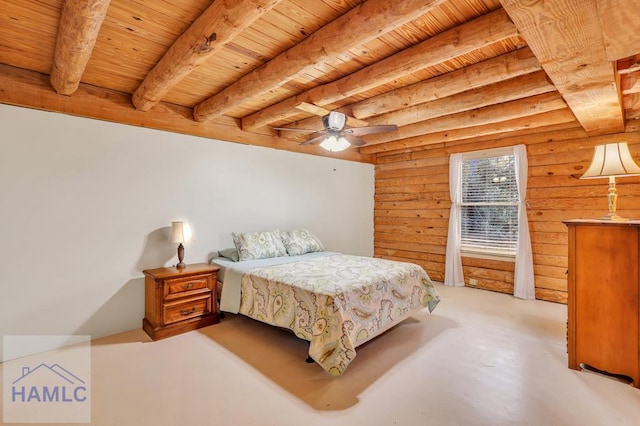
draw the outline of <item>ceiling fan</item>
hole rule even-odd
[[[378,125],[349,128],[345,128],[347,117],[344,113],[337,111],[332,111],[322,117],[322,122],[325,130],[304,129],[281,127],[274,127],[275,130],[311,132],[315,132],[310,139],[301,143],[300,145],[310,145],[319,143],[324,149],[334,152],[345,150],[351,146],[363,146],[366,142],[357,136],[394,131],[399,127],[395,124],[391,125]]]

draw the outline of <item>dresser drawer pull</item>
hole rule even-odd
[[[190,309],[186,309],[180,308],[180,314],[184,316],[189,315],[195,312],[196,310],[196,306],[194,306]]]
[[[188,290],[194,287],[195,284],[192,282],[182,285],[182,289],[184,290]]]

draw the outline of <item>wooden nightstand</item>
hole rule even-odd
[[[203,263],[188,265],[183,269],[171,267],[144,270],[145,278],[145,317],[143,321],[143,330],[154,340],[160,339],[214,324],[219,323],[219,317],[216,294],[217,274],[219,267]]]

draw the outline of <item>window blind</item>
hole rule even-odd
[[[492,254],[515,255],[518,233],[518,192],[515,171],[515,160],[514,155],[501,155],[492,157],[486,156],[463,159],[462,166],[461,240],[461,249]]]

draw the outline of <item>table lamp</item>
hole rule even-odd
[[[175,222],[171,222],[171,236],[170,241],[173,243],[179,243],[177,251],[179,263],[175,266],[179,269],[182,269],[186,267],[186,265],[183,261],[184,257],[184,248],[183,243],[187,242],[191,240],[192,236],[191,230],[187,222],[181,222],[177,221]]]
[[[626,221],[629,219],[621,217],[616,213],[617,207],[617,195],[615,178],[618,177],[640,175],[640,167],[636,164],[631,155],[626,141],[601,145],[595,145],[594,154],[590,165],[586,171],[581,177],[581,179],[601,178],[609,178],[608,200],[609,214],[599,219],[610,221]]]

